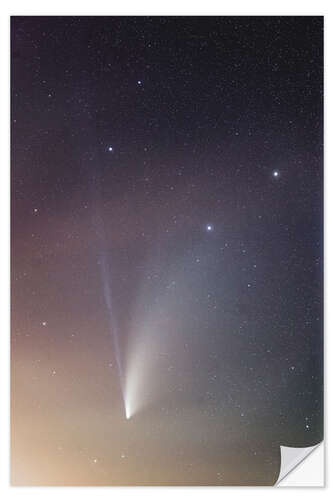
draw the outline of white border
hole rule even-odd
[[[184,494],[190,494],[192,499],[210,496],[237,496],[243,493],[249,498],[266,498],[268,494],[279,495],[282,491],[284,498],[313,495],[327,495],[329,486],[324,489],[302,488],[297,489],[252,487],[222,487],[212,487],[182,488],[117,488],[89,487],[81,488],[9,487],[9,295],[9,125],[9,15],[210,15],[325,15],[325,62],[326,66],[325,90],[325,107],[327,116],[330,110],[329,94],[328,90],[333,84],[328,65],[330,49],[333,35],[330,11],[331,1],[294,1],[290,0],[268,1],[245,0],[219,1],[169,0],[165,3],[152,0],[122,1],[97,1],[91,2],[60,0],[56,2],[4,0],[1,5],[0,48],[2,53],[1,62],[1,147],[2,160],[0,171],[1,234],[0,257],[1,273],[1,316],[2,326],[0,338],[1,399],[2,405],[0,431],[0,479],[0,493],[2,499],[29,498],[78,498],[82,499],[94,497],[103,498],[133,497],[144,500],[152,498],[167,498],[171,495],[176,498],[183,498]],[[332,228],[333,204],[333,186],[331,169],[328,168],[330,145],[325,127],[325,255],[325,304],[329,306],[327,297],[332,297],[332,265],[328,255],[333,256],[332,231],[328,227]],[[333,320],[327,307],[325,313],[325,334],[326,388],[330,376],[328,362],[329,337],[328,332]],[[331,404],[327,390],[325,390],[326,425]],[[325,424],[325,440],[327,442],[329,430]],[[326,472],[330,460],[326,451]]]

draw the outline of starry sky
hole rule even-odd
[[[33,17],[12,17],[11,21],[11,482],[18,485],[272,485],[280,470],[280,446],[311,446],[323,439],[322,191],[323,185],[323,21],[322,17]]]

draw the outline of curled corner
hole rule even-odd
[[[306,447],[294,447],[280,446],[281,458],[280,473],[275,485],[279,486],[282,480],[302,462],[322,443],[315,444],[317,445]]]

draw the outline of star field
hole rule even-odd
[[[323,18],[315,17],[38,17],[12,17],[11,28],[12,335],[11,366],[12,415],[11,472],[12,484],[35,485],[271,485],[277,480],[280,464],[279,446],[312,446],[323,438],[322,189],[323,134]]]

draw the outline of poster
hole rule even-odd
[[[176,17],[142,16],[13,16],[11,26],[11,485],[51,486],[185,485],[190,486],[274,486],[280,478],[283,453],[289,470],[323,440],[323,17],[309,16]],[[299,450],[296,460],[287,454],[289,449]]]

